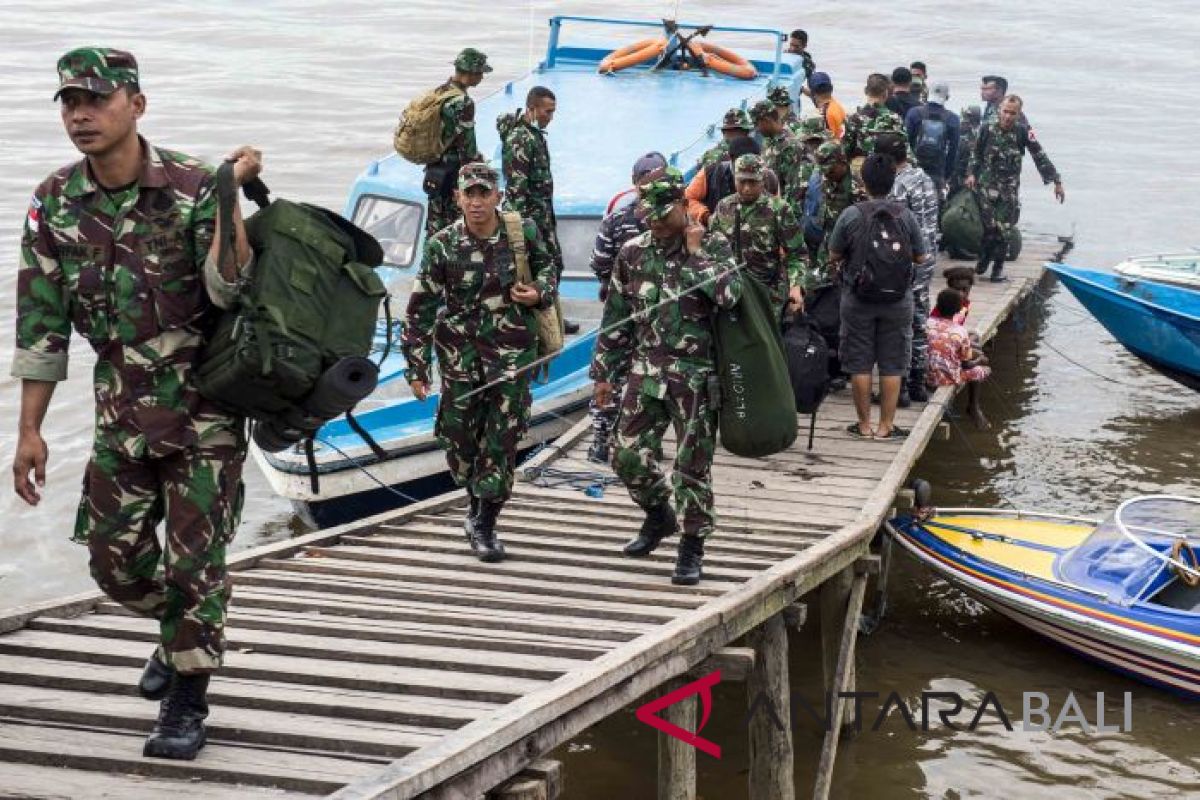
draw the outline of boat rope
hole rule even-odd
[[[417,499],[399,490],[383,481],[370,472],[359,460],[348,454],[337,446],[326,440],[315,436],[314,440],[322,445],[330,448],[347,460],[373,482],[381,488],[402,499],[409,503],[418,503]]]

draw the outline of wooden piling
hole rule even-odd
[[[824,687],[833,694],[839,691],[852,692],[856,684],[856,669],[852,658],[846,665],[844,674],[839,677],[839,658],[844,638],[843,634],[854,577],[854,566],[850,566],[832,577],[821,586],[819,592],[821,628],[821,649]],[[833,704],[842,708],[839,719],[849,719],[852,706],[852,700],[846,700]]]
[[[664,733],[658,732],[658,800],[696,800],[696,749],[690,745]],[[695,731],[697,727],[697,697],[693,695],[665,708],[660,715],[666,721],[690,731]],[[673,681],[666,686],[667,691],[673,691],[684,685],[684,681]]]
[[[791,800],[795,797],[793,744],[790,720],[790,687],[788,671],[788,647],[786,622],[783,614],[777,614],[746,636],[747,643],[756,651],[755,664],[747,681],[747,693],[749,708],[764,702],[776,713],[754,713],[749,725],[749,797],[753,800]]]

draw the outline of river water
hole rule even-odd
[[[150,105],[141,129],[151,141],[215,161],[240,143],[258,144],[266,152],[266,179],[276,193],[339,208],[352,179],[367,161],[387,150],[397,112],[420,89],[444,78],[451,56],[464,45],[480,46],[497,66],[481,89],[494,90],[535,64],[545,45],[545,19],[553,13],[640,17],[678,16],[689,21],[808,30],[818,67],[832,73],[837,97],[852,108],[866,74],[921,58],[951,89],[950,108],[976,102],[979,75],[1006,74],[1065,180],[1068,204],[1058,208],[1027,165],[1023,218],[1027,230],[1076,235],[1075,263],[1107,266],[1130,254],[1200,245],[1200,162],[1195,155],[1195,75],[1200,73],[1200,18],[1190,0],[1151,0],[1107,14],[1087,0],[993,3],[914,0],[897,7],[848,0],[803,12],[793,3],[652,2],[404,3],[298,1],[157,3],[150,12],[116,11],[111,4],[45,1],[35,4],[0,3],[5,121],[0,130],[0,250],[13,266],[0,272],[0,410],[0,463],[11,464],[20,387],[8,377],[19,230],[32,188],[49,172],[75,157],[51,102],[56,56],[75,45],[101,43],[130,49],[138,56]],[[1089,735],[1074,725],[1052,733],[1008,732],[990,717],[975,731],[910,732],[896,719],[847,743],[839,756],[837,797],[1155,797],[1200,795],[1200,710],[1076,660],[963,597],[899,554],[892,575],[891,607],[883,627],[860,644],[860,687],[917,701],[922,691],[955,691],[975,704],[990,690],[1019,718],[1022,691],[1045,691],[1057,709],[1070,691],[1094,706],[1097,691],[1109,697],[1111,723],[1125,692],[1132,692],[1133,731]],[[1148,370],[1125,352],[1061,288],[1051,287],[1001,332],[993,361],[997,370],[982,399],[994,430],[956,427],[950,442],[932,445],[916,471],[934,482],[942,505],[1013,506],[1092,515],[1133,494],[1160,491],[1200,494],[1200,398]],[[27,510],[7,487],[0,491],[0,609],[90,587],[84,552],[67,541],[91,434],[90,351],[76,340],[70,379],[58,389],[44,430],[51,452],[45,501]],[[615,716],[564,747],[570,798],[653,797],[654,735],[626,713]],[[725,745],[722,760],[700,756],[700,795],[708,800],[745,796],[745,699],[737,686],[720,686],[707,735]],[[251,467],[239,548],[276,540],[302,528]],[[793,675],[798,693],[819,704],[820,688],[811,677],[818,651],[811,631],[792,638]],[[811,785],[821,734],[814,720],[800,719],[796,728],[798,785]]]

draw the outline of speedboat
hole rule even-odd
[[[1200,287],[1190,289],[1180,281],[1168,283],[1151,278],[1072,267],[1062,264],[1047,264],[1084,306],[1124,347],[1161,373],[1195,390],[1200,391]]]
[[[1146,280],[1174,285],[1200,291],[1200,250],[1194,248],[1191,252],[1133,257],[1116,265],[1113,270],[1124,277],[1135,280]]]
[[[907,551],[956,587],[1000,613],[1069,650],[1128,676],[1200,700],[1200,564],[1195,553],[1200,546],[1200,499],[1156,494],[1126,500],[1104,521],[1036,512],[970,509],[928,509],[892,520],[888,530]]]
[[[556,190],[555,207],[565,266],[560,292],[565,318],[581,323],[581,333],[568,337],[563,350],[550,364],[546,382],[534,385],[531,427],[521,446],[526,451],[561,434],[592,394],[587,371],[602,312],[597,283],[588,265],[597,227],[614,196],[628,195],[631,166],[640,155],[656,150],[685,172],[720,138],[719,121],[727,108],[750,106],[776,84],[787,85],[795,97],[806,75],[798,57],[782,52],[786,35],[778,30],[558,16],[551,19],[547,56],[536,69],[476,102],[476,130],[479,149],[495,166],[500,164],[500,141],[494,120],[523,106],[528,89],[541,84],[556,93],[559,112],[548,132]],[[380,367],[378,388],[354,410],[354,419],[377,445],[367,443],[347,417],[328,422],[313,438],[311,460],[302,445],[271,454],[253,447],[253,455],[276,493],[290,500],[311,524],[328,525],[388,509],[451,485],[433,429],[437,398],[416,402],[403,376],[404,359],[388,338],[396,326],[381,319],[375,348]],[[381,241],[386,261],[378,271],[388,287],[391,312],[402,314],[423,253],[425,205],[422,168],[392,154],[370,162],[350,190],[344,214]],[[615,71],[609,69],[614,51],[649,54],[650,60]],[[705,66],[705,58],[715,65],[739,62],[739,78]],[[737,54],[717,43],[735,41],[752,47]],[[631,50],[629,40],[655,33]],[[712,62],[713,53],[733,59]]]

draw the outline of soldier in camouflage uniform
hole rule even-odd
[[[722,140],[703,154],[697,163],[694,171],[700,171],[727,158],[729,153],[729,142],[733,139],[743,136],[748,136],[754,127],[749,115],[745,110],[735,107],[726,112],[721,123]]]
[[[443,86],[453,85],[461,91],[445,101],[441,108],[442,136],[445,149],[440,160],[426,166],[424,188],[428,199],[426,230],[427,238],[458,219],[459,209],[454,196],[455,177],[462,166],[482,159],[477,147],[475,131],[475,106],[467,91],[482,83],[484,74],[493,71],[485,54],[474,48],[464,48],[454,61],[455,74]]]
[[[598,404],[606,404],[615,378],[628,369],[612,466],[647,516],[639,535],[623,548],[628,556],[645,556],[676,529],[676,507],[682,517],[682,532],[672,583],[692,586],[702,578],[703,540],[715,527],[710,471],[715,448],[716,414],[708,390],[715,368],[712,319],[716,306],[731,307],[740,299],[742,283],[727,240],[689,221],[684,207],[682,174],[672,168],[661,178],[639,188],[650,230],[628,242],[618,255],[606,303],[603,324],[590,368]],[[669,485],[658,463],[662,456],[662,437],[668,425],[673,425],[677,439],[677,453]]]
[[[847,158],[853,162],[874,152],[874,143],[876,135],[886,132],[905,134],[904,121],[885,105],[890,91],[890,82],[886,76],[879,74],[871,74],[864,90],[868,102],[847,118],[842,143]]]
[[[1061,204],[1066,198],[1061,178],[1033,131],[1020,121],[1022,102],[1018,96],[1010,95],[1001,103],[998,120],[984,126],[972,152],[965,181],[967,188],[979,188],[984,226],[984,234],[979,261],[976,266],[977,275],[985,273],[991,263],[991,282],[1007,281],[1003,267],[1012,230],[1018,223],[1020,211],[1019,190],[1022,163],[1026,150],[1032,155],[1035,165],[1044,183],[1053,184],[1055,197]]]
[[[822,143],[831,140],[832,136],[827,127],[823,118],[818,116],[803,119],[799,126],[799,133],[797,137],[803,146],[804,158],[800,165],[794,206],[798,219],[802,220],[805,200],[807,192],[817,168],[815,157],[817,150]]]
[[[102,590],[128,609],[159,620],[160,642],[138,685],[142,695],[163,702],[144,751],[147,756],[191,759],[204,744],[208,677],[221,665],[230,585],[226,572],[226,548],[234,536],[242,501],[242,468],[246,449],[242,420],[223,413],[197,391],[192,375],[217,306],[227,307],[236,297],[238,263],[246,269],[252,258],[240,217],[235,215],[235,255],[222,273],[218,268],[216,202],[212,169],[187,155],[151,146],[136,131],[147,101],[139,89],[137,60],[128,52],[91,46],[68,52],[58,61],[60,110],[66,132],[85,159],[54,172],[36,189],[25,222],[17,284],[17,333],[12,375],[22,381],[19,439],[13,466],[15,490],[29,504],[39,503],[48,452],[39,430],[57,382],[66,379],[71,329],[85,337],[97,354],[93,377],[97,410],[93,450],[85,472],[73,539],[89,547],[91,573]],[[259,174],[261,154],[242,147],[233,154],[235,182],[242,184]],[[156,537],[156,527],[165,520],[165,548]]]
[[[606,300],[616,259],[625,243],[647,230],[645,211],[637,200],[608,214],[601,222],[596,238],[590,265],[597,278],[600,289],[599,295],[602,302]],[[589,406],[593,430],[593,441],[588,450],[588,459],[598,463],[608,463],[610,454],[610,439],[617,420],[620,400],[624,385],[624,372],[613,377],[611,397],[608,406],[599,406],[593,401]],[[657,152],[651,152],[639,158],[634,164],[631,178],[632,186],[637,187],[662,176],[668,165],[665,157]]]
[[[866,200],[867,196],[859,178],[851,170],[840,142],[833,140],[824,143],[818,148],[815,158],[821,177],[821,203],[813,223],[823,232],[819,244],[814,250],[810,247],[810,266],[804,277],[804,286],[806,290],[829,285],[832,279],[829,270],[828,239],[838,218],[845,209],[854,204]]]
[[[802,198],[800,173],[805,159],[805,154],[802,143],[787,130],[780,119],[773,103],[767,99],[755,104],[751,111],[751,117],[762,140],[761,156],[767,167],[775,173],[779,181],[781,194],[789,204],[796,205],[798,199]]]
[[[709,231],[724,235],[729,241],[737,263],[768,287],[780,318],[789,302],[794,312],[803,306],[802,284],[806,266],[806,248],[803,234],[791,204],[764,191],[763,181],[767,167],[762,155],[748,154],[739,157],[734,166],[737,192],[719,202],[709,224]]]
[[[794,136],[799,137],[801,122],[787,86],[781,84],[771,87],[767,94],[767,98],[775,106],[779,118],[785,129]]]
[[[959,144],[956,152],[952,175],[950,177],[947,194],[951,194],[963,185],[966,177],[968,165],[981,129],[982,113],[980,107],[972,105],[963,109],[960,116],[961,120]]]
[[[557,288],[557,273],[550,253],[532,220],[521,221],[533,284],[518,283],[514,251],[498,209],[501,198],[496,171],[484,163],[464,165],[457,180],[461,217],[426,241],[424,257],[409,300],[400,347],[408,364],[404,374],[419,401],[430,394],[431,352],[435,346],[442,389],[434,432],[446,451],[451,477],[471,498],[471,507],[464,526],[471,547],[482,562],[502,561],[505,550],[495,536],[495,524],[503,504],[511,495],[518,445],[528,427],[531,400],[528,369],[537,358],[536,324],[533,309],[551,307]]]

